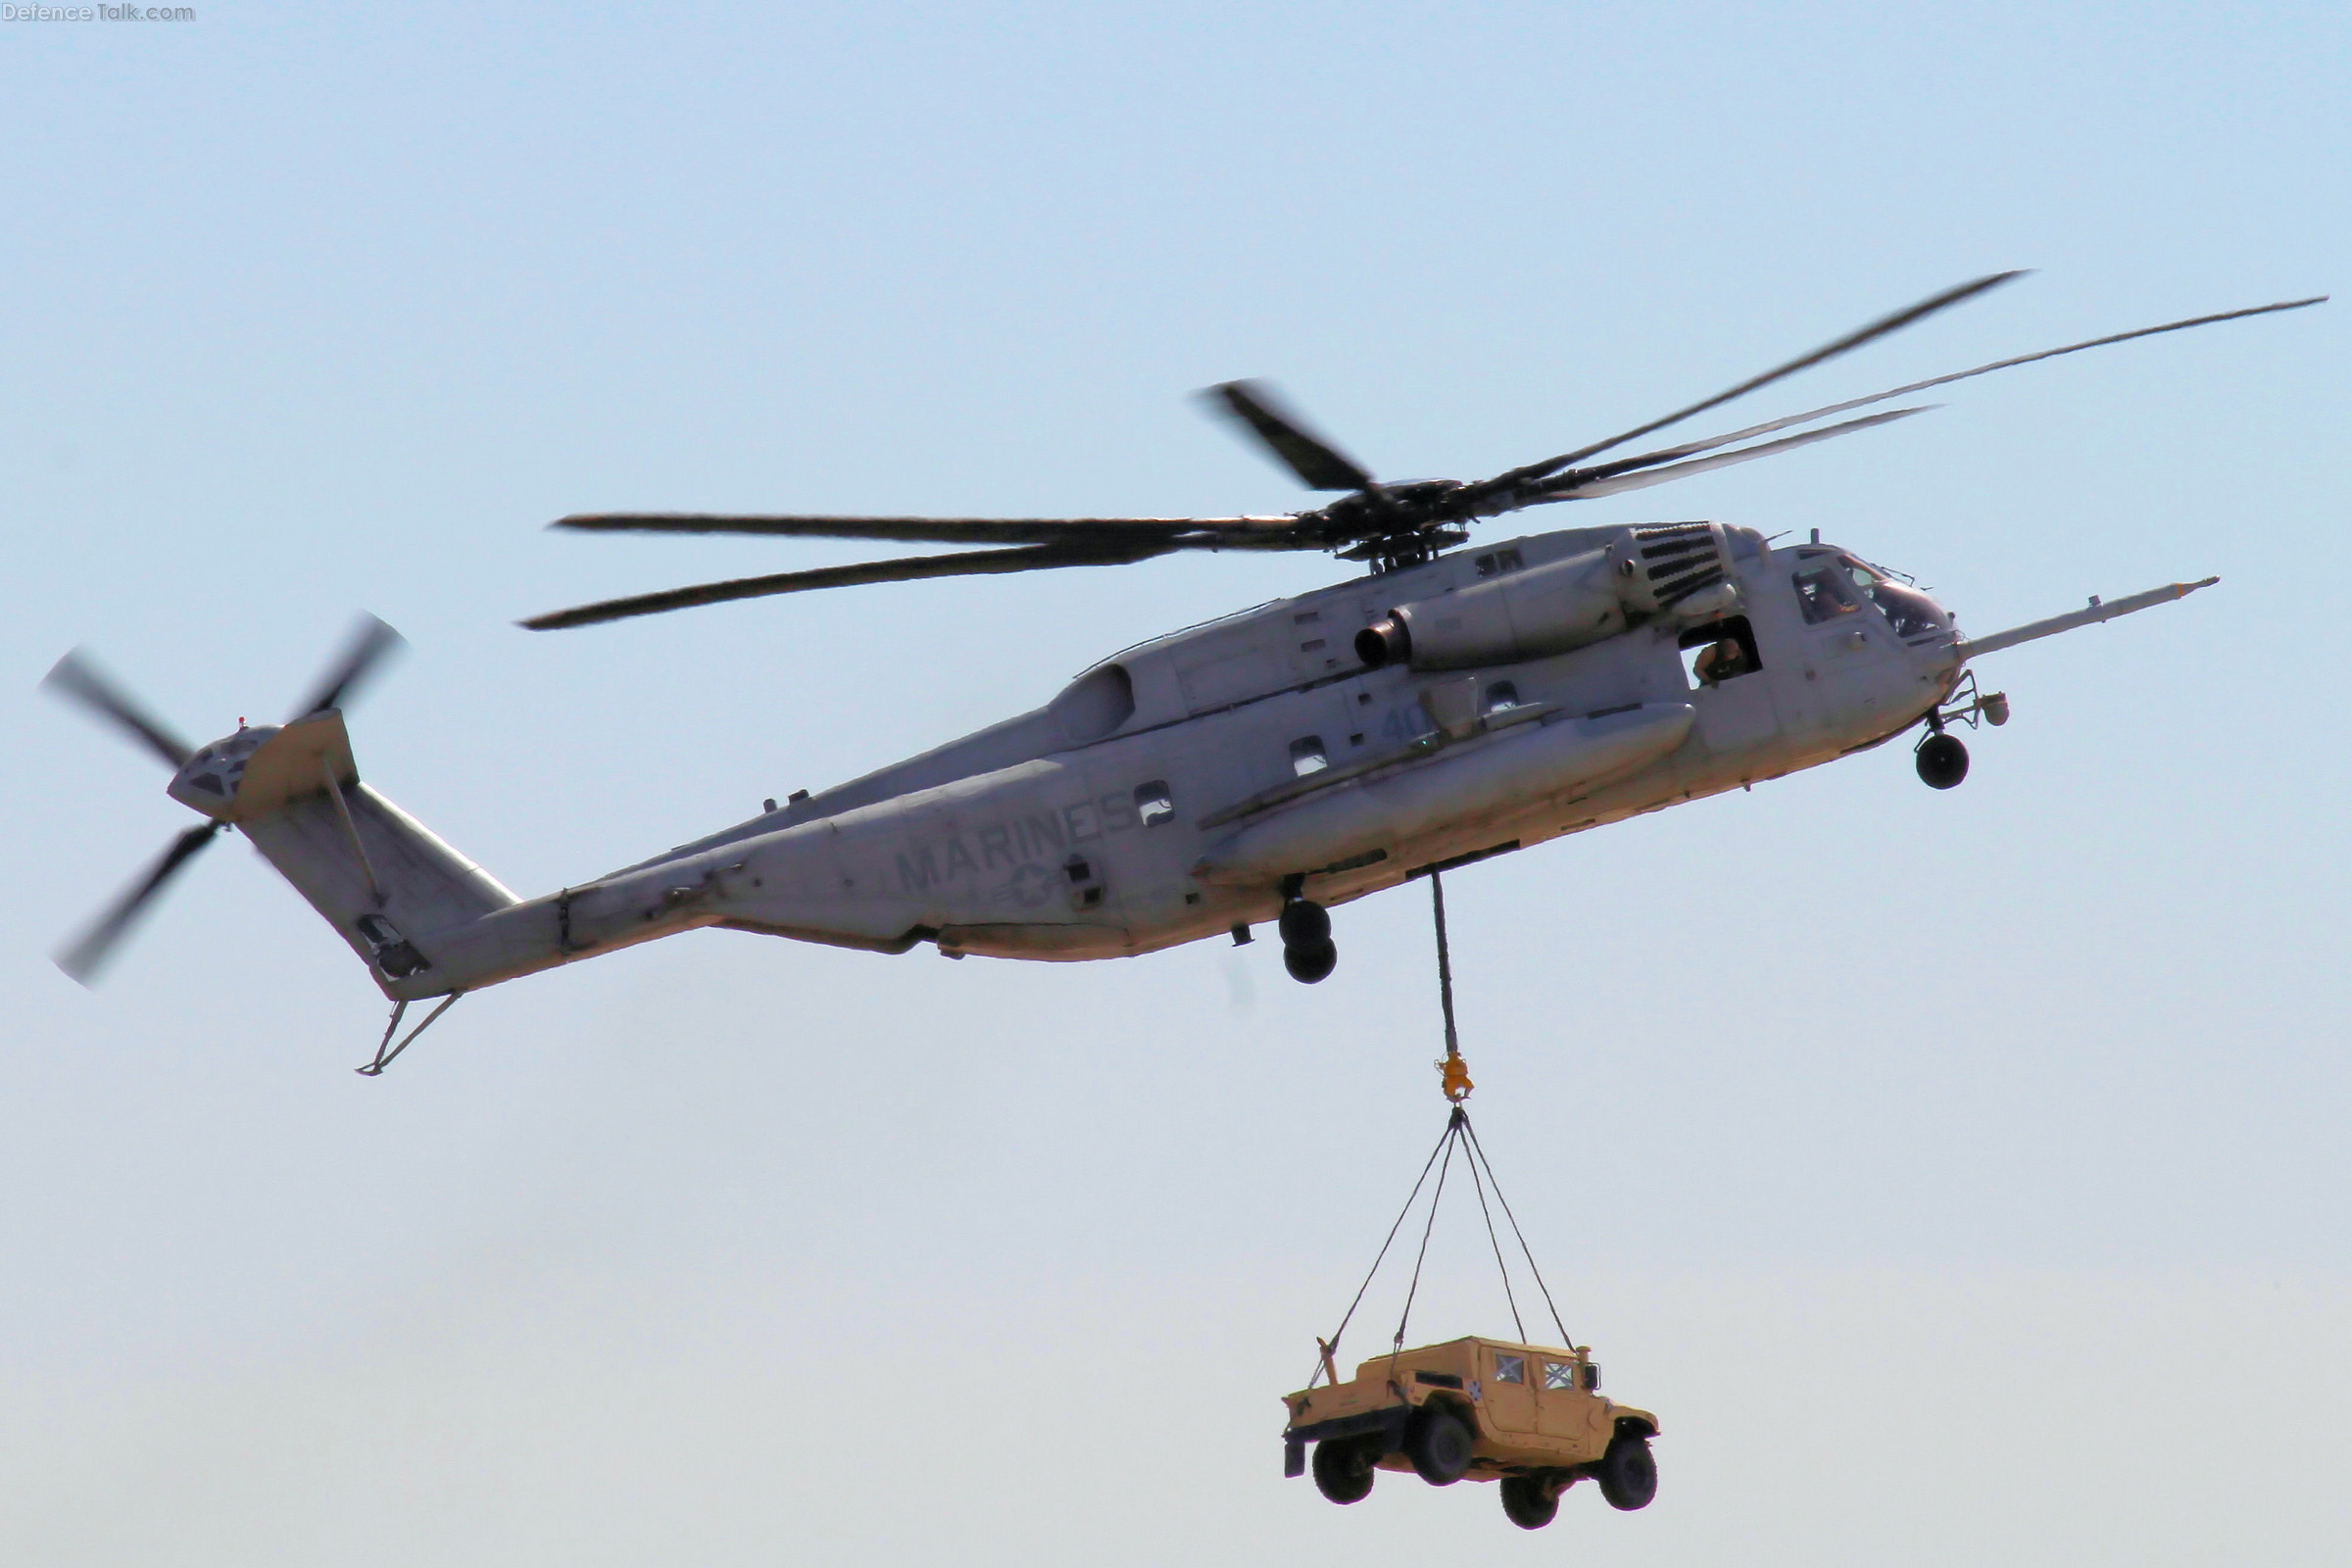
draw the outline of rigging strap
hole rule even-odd
[[[1338,1382],[1333,1363],[1341,1339],[1426,1182],[1430,1171],[1455,1135],[1450,1120],[1446,1132],[1432,1152],[1373,1262],[1337,1328],[1328,1342],[1317,1339],[1322,1357],[1316,1372],[1329,1370],[1333,1383]],[[1307,1387],[1314,1387],[1311,1375]]]
[[[1428,1215],[1400,1317],[1393,1342],[1392,1355],[1401,1351],[1410,1311],[1416,1296],[1429,1243],[1456,1141],[1461,1127],[1466,1124],[1466,1112],[1457,1103],[1449,1116],[1446,1131],[1441,1143],[1446,1156],[1439,1167],[1438,1182],[1434,1190]]]
[[[1486,1195],[1486,1183],[1481,1180],[1478,1160],[1473,1156],[1467,1162],[1503,1287],[1507,1304],[1520,1341],[1525,1344],[1527,1336],[1493,1221]]]
[[[1552,1316],[1563,1347],[1572,1347],[1575,1343],[1566,1330],[1554,1300],[1544,1279],[1523,1234],[1493,1171],[1491,1163],[1465,1114],[1463,1121],[1464,1132],[1476,1162],[1485,1165],[1488,1181],[1494,1188],[1496,1201],[1502,1208],[1518,1242],[1530,1272]],[[1507,1292],[1507,1270],[1505,1274]]]

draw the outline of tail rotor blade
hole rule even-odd
[[[175,770],[192,756],[192,749],[168,727],[156,720],[75,650],[62,657],[40,683],[44,688],[79,705],[129,733]]]
[[[1210,406],[1246,426],[1310,489],[1330,491],[1369,490],[1374,484],[1372,474],[1322,438],[1310,433],[1298,416],[1284,407],[1272,388],[1262,381],[1246,380],[1220,384],[1201,394]]]
[[[365,615],[355,628],[344,654],[321,678],[311,698],[290,715],[295,719],[340,706],[360,689],[384,658],[405,645],[405,639],[391,626],[373,615]]]
[[[126,892],[83,936],[56,956],[57,966],[78,983],[89,987],[120,942],[152,900],[188,861],[210,843],[222,824],[211,823],[189,829],[177,838],[138,883]]]

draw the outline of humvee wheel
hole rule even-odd
[[[1312,1472],[1317,1488],[1329,1501],[1339,1504],[1350,1504],[1363,1499],[1372,1490],[1376,1474],[1375,1463],[1377,1457],[1360,1441],[1343,1440],[1325,1440],[1317,1445],[1312,1461]]]
[[[1654,1497],[1657,1484],[1656,1464],[1645,1438],[1632,1432],[1620,1432],[1594,1469],[1596,1483],[1605,1500],[1616,1509],[1630,1511],[1646,1506]]]
[[[1442,1405],[1425,1405],[1408,1428],[1403,1450],[1422,1480],[1436,1486],[1451,1485],[1464,1475],[1473,1455],[1475,1437],[1459,1416]]]
[[[1540,1529],[1551,1523],[1558,1510],[1558,1492],[1547,1477],[1515,1474],[1503,1477],[1499,1489],[1503,1510],[1512,1523],[1526,1530]]]

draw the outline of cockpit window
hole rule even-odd
[[[1882,612],[1898,637],[1909,640],[1940,633],[1947,629],[1945,617],[1927,595],[1881,578],[1869,585],[1867,592],[1874,605]]]
[[[1840,568],[1824,563],[1802,567],[1793,574],[1793,585],[1805,621],[1810,624],[1823,623],[1856,611],[1860,606],[1843,579],[1847,574]]]

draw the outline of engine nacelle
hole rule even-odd
[[[1738,601],[1726,574],[1728,563],[1723,530],[1715,524],[1697,522],[1632,527],[1608,547],[1500,575],[1433,598],[1396,607],[1355,637],[1355,651],[1367,668],[1401,662],[1422,670],[1487,666],[1547,657],[1594,644],[1655,615],[1687,611],[1686,619],[1706,618]]]
[[[1598,550],[1493,578],[1429,600],[1399,606],[1356,637],[1355,650],[1368,668],[1407,662],[1414,669],[1444,669],[1515,662],[1580,648],[1624,631],[1628,621],[1610,550]]]

